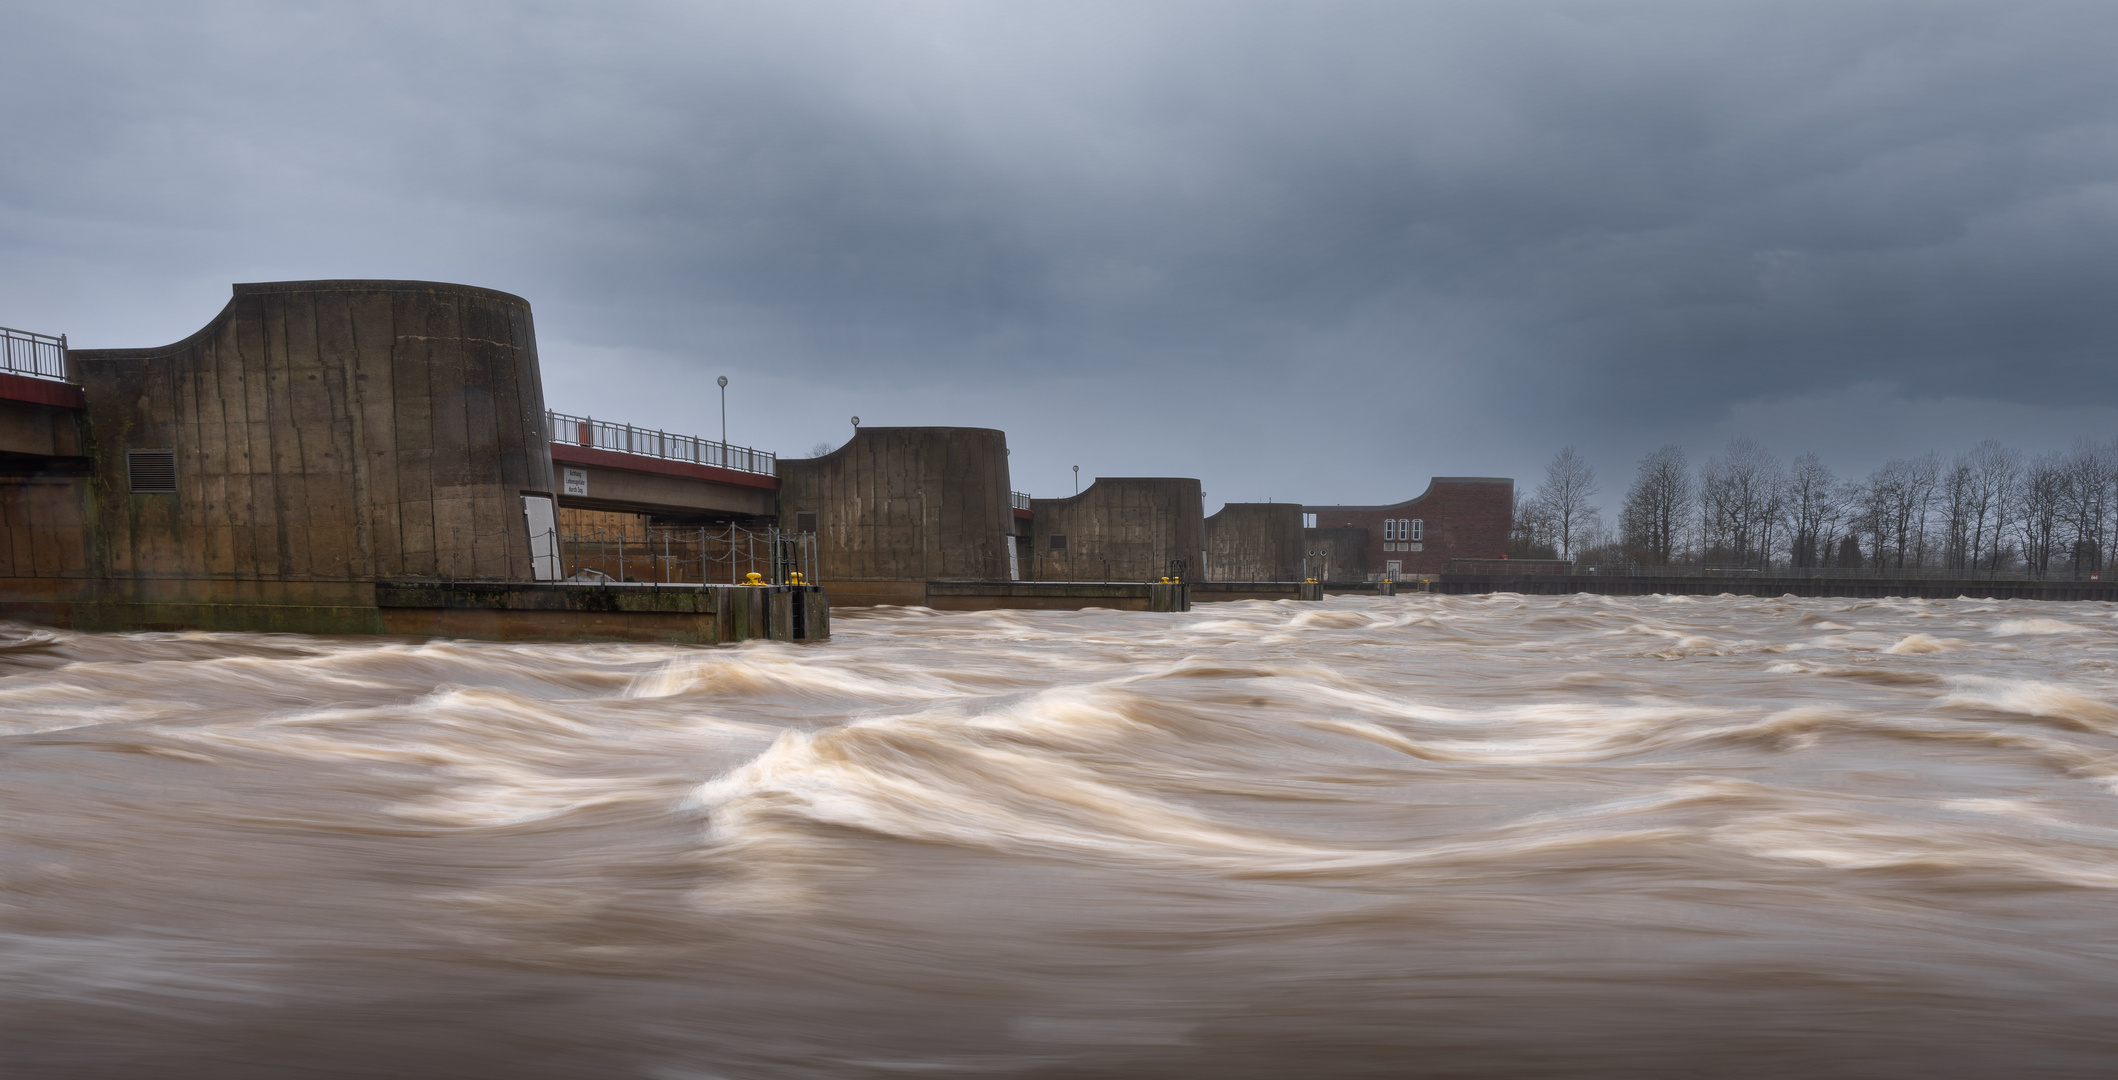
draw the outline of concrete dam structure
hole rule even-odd
[[[234,285],[228,305],[187,339],[154,349],[70,350],[62,339],[10,332],[0,413],[0,616],[84,629],[206,629],[716,642],[760,636],[800,641],[828,636],[830,604],[1184,610],[1194,598],[1311,597],[1503,558],[1513,489],[1508,479],[1437,478],[1419,498],[1374,507],[1231,503],[1207,519],[1198,479],[1102,476],[1074,496],[1040,499],[1012,489],[1005,433],[982,427],[865,427],[838,450],[807,460],[547,409],[529,302],[491,289],[433,282],[338,280]],[[37,363],[17,364],[15,340],[33,341]]]
[[[1067,498],[1031,499],[1031,526],[1026,560],[1020,560],[1026,581],[1156,581],[1163,577],[1191,579],[1204,577],[1205,552],[1201,484],[1196,478],[1097,477],[1083,492]]]
[[[783,626],[771,622],[774,597],[708,589],[626,590],[563,584],[554,543],[554,474],[530,307],[518,296],[462,285],[398,281],[315,281],[236,285],[228,306],[191,337],[163,348],[66,351],[67,384],[10,375],[0,413],[8,451],[0,504],[8,539],[0,615],[83,629],[185,628],[709,641],[747,635],[762,611],[767,635],[792,636],[795,622],[828,631],[821,598],[802,587]]]
[[[1011,506],[1005,434],[993,429],[926,427],[858,428],[849,443],[819,458],[778,461],[780,527],[816,535],[819,574],[842,604],[924,604],[927,581],[1008,580],[1015,519]]]

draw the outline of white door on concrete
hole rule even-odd
[[[540,581],[556,581],[560,576],[560,563],[554,503],[550,497],[525,495],[522,499],[526,520],[533,579]]]
[[[1018,544],[1013,536],[1008,536],[1005,541],[1008,555],[1009,581],[1020,581]]]

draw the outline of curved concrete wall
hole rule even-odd
[[[780,527],[799,528],[812,513],[818,537],[818,572],[838,603],[924,602],[924,592],[855,589],[853,582],[923,582],[937,580],[1006,580],[1012,519],[1005,434],[993,429],[938,427],[875,427],[858,429],[849,443],[822,458],[778,460]]]
[[[69,360],[86,396],[98,489],[97,560],[112,579],[264,580],[343,583],[401,576],[528,580],[532,574],[520,494],[553,490],[531,306],[517,296],[463,285],[399,281],[310,281],[235,285],[229,305],[203,329],[180,343],[155,349],[73,351]],[[178,491],[173,494],[131,494],[125,453],[132,449],[174,449]],[[228,598],[227,591],[159,587],[151,598]],[[343,593],[319,585],[312,602]]]
[[[1206,581],[1283,582],[1301,580],[1305,548],[1303,544],[1303,507],[1295,503],[1229,503],[1204,522],[1208,563]]]
[[[1202,494],[1200,480],[1188,478],[1098,478],[1089,488],[1070,498],[1032,500],[1033,524],[1030,540],[1031,562],[1022,568],[1025,579],[1152,581],[1177,569],[1187,581],[1200,575],[1203,555]],[[1064,549],[1052,548],[1053,535],[1066,537]]]

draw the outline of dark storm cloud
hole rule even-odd
[[[1528,472],[1560,440],[1605,445],[1613,456],[1702,432],[1764,399],[1816,397],[1855,385],[2048,409],[2117,406],[2118,66],[2109,62],[2118,10],[2101,4],[1638,4],[74,5],[27,9],[17,19],[34,60],[4,69],[10,142],[49,151],[0,164],[10,292],[86,337],[120,331],[169,284],[281,276],[423,276],[474,280],[531,296],[553,366],[587,343],[686,358],[745,356],[765,375],[852,396],[912,386],[984,386],[999,398],[1032,386],[1075,409],[1097,401],[1049,383],[1067,378],[1214,400],[1194,418],[1151,432],[1112,432],[1149,471],[1325,472],[1352,430],[1438,472]],[[1265,465],[1254,437],[1217,445],[1216,421],[1246,401],[1304,435],[1313,461]],[[1398,394],[1456,403],[1482,422],[1395,430]],[[1009,423],[1019,447],[1039,441],[1035,416]]]

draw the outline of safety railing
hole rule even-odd
[[[772,528],[752,530],[733,525],[718,528],[704,527],[651,526],[633,530],[597,528],[553,531],[544,537],[532,537],[533,560],[556,559],[558,580],[569,583],[746,584],[749,574],[756,573],[763,584],[818,584],[816,535],[812,532],[790,532]]]
[[[1015,491],[1011,493],[1011,504],[1013,509],[1024,510],[1031,510],[1031,495],[1025,492]]]
[[[63,381],[67,378],[66,362],[67,342],[65,335],[54,336],[0,327],[0,370],[10,373]]]
[[[584,417],[547,412],[549,438],[552,442],[767,475],[775,474],[776,455],[772,452],[734,446],[722,442]]]

